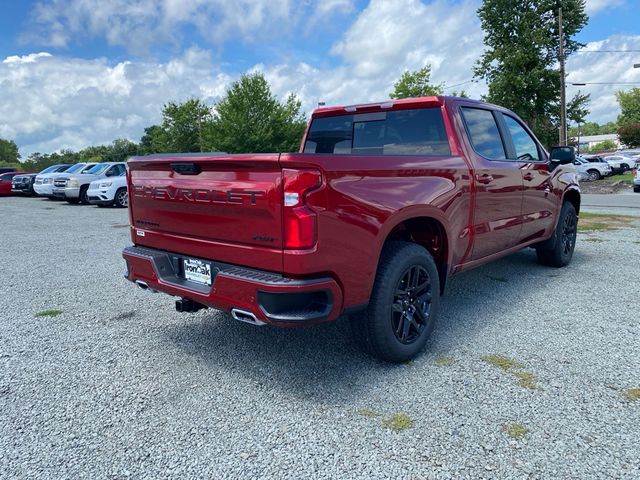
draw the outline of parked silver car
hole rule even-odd
[[[600,179],[604,177],[612,175],[612,168],[608,163],[604,163],[590,162],[580,156],[576,156],[574,164],[578,173],[586,175],[589,181],[595,181]]]
[[[89,204],[87,192],[89,185],[92,181],[108,177],[116,177],[123,174],[126,170],[126,163],[122,162],[105,162],[96,164],[94,167],[80,174],[65,175],[55,179],[53,189],[53,196],[56,198],[64,199],[69,203],[78,203]]]
[[[619,154],[615,154],[611,155],[604,156],[604,160],[610,164],[614,172],[619,172],[621,173],[633,168],[637,160],[627,155]]]

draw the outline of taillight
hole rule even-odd
[[[317,236],[317,213],[305,205],[305,198],[307,193],[321,185],[321,175],[319,171],[308,169],[301,170],[293,169],[283,169],[284,201],[284,247],[290,249],[301,249],[310,248],[315,245]]]

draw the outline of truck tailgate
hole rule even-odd
[[[282,196],[281,173],[278,154],[225,155],[221,154],[176,155],[135,157],[129,161],[130,210],[133,242],[137,244],[209,259],[278,271],[282,269]]]

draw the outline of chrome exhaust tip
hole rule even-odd
[[[153,289],[154,288],[149,287],[147,283],[141,280],[135,280],[135,282],[134,282],[137,286],[146,291],[153,293],[157,293],[157,290]]]
[[[265,325],[265,322],[258,320],[254,314],[250,312],[234,308],[231,311],[231,316],[236,320],[258,326],[262,326]]]

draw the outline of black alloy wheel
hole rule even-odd
[[[429,323],[432,293],[431,288],[431,281],[428,273],[425,268],[420,265],[413,265],[405,271],[396,287],[392,307],[392,325],[395,336],[401,343],[407,345],[416,341]]]

